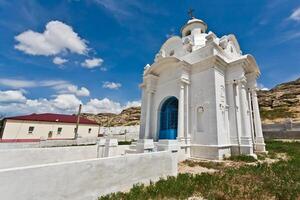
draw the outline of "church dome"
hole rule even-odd
[[[201,33],[205,33],[207,29],[207,24],[203,21],[199,19],[195,18],[193,18],[189,20],[188,21],[182,28],[181,31],[183,37],[190,35],[193,31],[193,30],[197,29],[198,31],[200,28]]]

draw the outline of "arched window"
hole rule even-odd
[[[173,56],[175,52],[173,51],[175,50],[171,50],[169,54],[171,56]]]
[[[187,36],[191,35],[191,30],[189,30],[185,32],[185,36]]]

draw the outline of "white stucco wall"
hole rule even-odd
[[[2,139],[48,139],[48,133],[52,130],[52,139],[61,139],[74,138],[74,131],[76,124],[69,123],[47,122],[20,121],[18,120],[6,120],[5,126],[3,134]],[[97,137],[99,130],[99,126],[92,124],[80,124],[78,130],[78,137]],[[27,133],[30,126],[34,127],[33,133]],[[58,127],[62,128],[61,134],[57,134]],[[91,133],[87,133],[89,128],[91,128]]]
[[[194,84],[191,84],[191,120],[192,128],[191,126],[192,138],[192,144],[217,144],[217,134],[216,121],[215,84],[215,74],[214,69],[210,68],[202,71],[195,69],[193,74],[191,76],[191,82]],[[197,126],[199,123],[197,117],[197,109],[202,106],[204,110],[202,118],[203,119],[202,124],[202,131],[198,130]]]
[[[153,94],[152,105],[151,126],[151,133],[154,140],[158,140],[159,136],[160,120],[160,110],[162,105],[166,99],[173,96],[177,98],[178,100],[179,96],[179,81],[178,83],[179,75],[179,71],[174,66],[174,69],[171,65],[170,67],[161,72],[160,76],[157,82],[157,85],[155,93]]]
[[[98,197],[113,192],[130,189],[134,183],[145,183],[151,180],[155,181],[161,177],[177,175],[177,154],[169,152],[153,152],[155,153],[135,154],[115,157],[66,162],[32,166],[28,167],[13,168],[0,170],[0,181],[1,179],[0,189],[1,199],[10,200],[22,199],[23,200],[60,200],[64,199],[81,200],[94,200]]]
[[[91,146],[65,147],[43,148],[36,148],[14,149],[0,149],[0,169],[15,167],[20,167],[32,165],[51,163],[62,162],[67,161],[82,160],[86,159],[97,158],[97,145],[89,145]]]

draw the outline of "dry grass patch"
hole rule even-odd
[[[181,173],[176,177],[169,177],[166,179],[162,179],[155,183],[151,183],[149,186],[141,185],[136,185],[127,193],[120,192],[101,197],[101,200],[121,199],[125,200],[136,199],[187,199],[190,197],[202,197],[205,199],[220,199],[224,200],[239,199],[255,199],[259,200],[264,199],[283,199],[300,200],[300,143],[296,142],[288,143],[271,141],[267,143],[267,149],[272,157],[265,156],[257,161],[252,163],[232,161],[219,162],[223,164],[206,161],[187,161],[182,164],[193,169],[199,167],[217,171],[206,173]],[[277,162],[268,162],[268,159],[273,160]]]

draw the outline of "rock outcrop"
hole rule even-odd
[[[285,83],[280,84],[276,86],[270,90],[266,91],[258,91],[258,95],[261,115],[263,123],[271,123],[282,122],[290,118],[295,122],[300,122],[300,78],[297,80]]]
[[[132,107],[125,109],[119,114],[107,113],[91,114],[87,113],[83,113],[82,116],[94,121],[98,123],[102,126],[106,126],[104,127],[111,126],[121,126],[138,125],[140,121],[140,114],[141,108],[139,107]]]

